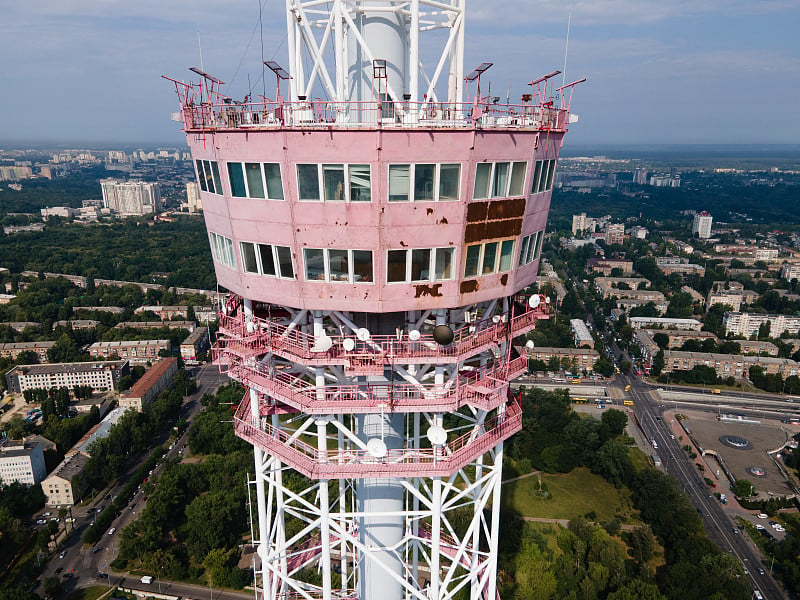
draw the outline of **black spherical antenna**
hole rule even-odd
[[[439,345],[446,346],[452,343],[454,339],[454,333],[452,329],[447,325],[437,325],[433,331],[433,338]]]

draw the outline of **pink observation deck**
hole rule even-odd
[[[193,155],[217,280],[231,292],[222,307],[214,360],[247,390],[232,419],[235,432],[253,446],[258,515],[256,585],[262,599],[447,600],[464,588],[472,600],[498,600],[496,586],[503,443],[523,426],[520,405],[510,394],[509,382],[526,371],[527,363],[511,344],[549,316],[549,300],[527,290],[536,280],[559,152],[569,123],[573,83],[555,87],[555,71],[531,81],[515,105],[480,93],[489,62],[465,75],[463,65],[465,0],[344,1],[287,0],[289,71],[267,62],[278,83],[274,99],[235,101],[221,93],[224,82],[195,68],[199,81],[188,84],[173,79],[179,97],[181,122]],[[425,72],[419,36],[438,29],[450,32],[432,71]]]

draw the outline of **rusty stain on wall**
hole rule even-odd
[[[426,284],[414,285],[415,291],[415,298],[419,298],[428,296],[435,297],[440,297],[443,295],[440,290],[443,284],[440,283],[427,285]]]

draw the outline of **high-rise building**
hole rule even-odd
[[[694,215],[692,226],[692,234],[702,239],[707,239],[711,236],[711,232],[713,217],[707,212],[703,211]]]
[[[120,181],[111,179],[101,180],[101,185],[103,197],[103,206],[122,216],[140,216],[149,214],[161,212],[161,199],[160,184],[152,182],[132,181]]]
[[[605,236],[605,240],[607,245],[616,244],[623,244],[624,242],[625,227],[623,223],[617,224],[609,224],[606,229]]]
[[[189,182],[186,184],[187,202],[188,210],[193,213],[202,210],[202,199],[200,193],[200,189],[197,182]]]
[[[175,81],[184,128],[196,167],[217,280],[232,293],[223,305],[215,357],[247,390],[233,417],[235,432],[254,446],[258,596],[267,600],[292,597],[359,600],[447,599],[459,594],[474,600],[496,599],[504,441],[521,428],[520,404],[510,393],[509,380],[526,371],[527,361],[510,343],[548,315],[547,299],[520,293],[536,281],[557,161],[569,120],[573,82],[554,91],[557,71],[531,81],[518,105],[502,104],[487,96],[490,63],[464,71],[466,1],[434,2],[287,0],[289,69],[267,62],[278,86],[271,100],[239,104],[219,94],[220,80],[197,69],[201,86]],[[296,575],[307,568],[315,573],[314,583]],[[450,35],[429,37],[428,31],[445,29]],[[305,477],[286,476],[291,468]]]
[[[634,170],[633,179],[633,183],[639,185],[646,185],[648,181],[648,174],[647,169],[642,168],[638,168]]]

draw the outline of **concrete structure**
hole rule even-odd
[[[618,224],[608,224],[605,231],[605,240],[608,245],[615,244],[623,244],[624,240],[625,228],[624,223]]]
[[[800,264],[787,264],[782,265],[780,274],[781,278],[789,280],[796,279],[800,280]]]
[[[698,340],[702,342],[712,338],[715,342],[719,341],[716,335],[710,332],[697,330],[698,331],[670,329],[642,329],[642,331],[652,336],[658,333],[660,333],[668,336],[667,348],[679,348],[689,340]]]
[[[0,322],[0,326],[7,326],[12,328],[16,332],[20,333],[24,331],[29,328],[33,330],[37,331],[41,330],[42,324],[35,322]]]
[[[758,297],[758,293],[752,290],[747,290],[743,289],[729,289],[713,290],[709,293],[707,301],[707,309],[716,304],[726,304],[732,307],[735,312],[739,312],[743,305],[753,303]]]
[[[81,330],[92,329],[96,327],[100,324],[101,321],[85,319],[81,319],[77,320],[62,320],[54,322],[53,326],[54,328],[61,327],[68,327],[74,330]]]
[[[735,340],[740,346],[742,354],[750,354],[761,355],[765,354],[774,357],[778,356],[779,351],[778,347],[770,342],[742,340]]]
[[[556,72],[532,81],[518,107],[485,101],[487,62],[467,76],[463,68],[465,1],[369,2],[287,0],[289,71],[268,63],[283,91],[268,92],[280,100],[238,105],[218,95],[220,80],[203,73],[200,88],[176,81],[183,126],[194,158],[217,279],[232,295],[223,306],[216,356],[248,390],[234,416],[235,432],[254,446],[258,549],[263,600],[299,595],[310,598],[446,600],[461,592],[473,600],[496,597],[503,442],[521,427],[521,409],[508,395],[508,380],[525,371],[525,357],[514,354],[510,340],[531,330],[549,311],[543,298],[517,295],[536,280],[557,162],[570,117],[571,82],[551,101]],[[290,467],[308,477],[301,491],[282,482]],[[314,569],[316,582],[300,584],[294,576],[301,569]],[[300,536],[287,535],[286,518],[304,529]],[[456,507],[464,529],[451,527]]]
[[[681,181],[680,177],[678,176],[652,175],[649,181],[649,185],[656,187],[667,187],[676,188],[680,187]]]
[[[574,341],[576,348],[580,348],[587,347],[593,350],[594,346],[594,339],[585,322],[580,319],[570,319],[570,326],[574,336]]]
[[[124,313],[125,309],[121,307],[107,306],[73,306],[73,311],[100,312],[119,315]]]
[[[641,286],[645,288],[649,288],[651,284],[649,280],[645,278],[627,277],[596,277],[594,280],[594,286],[597,291],[603,298],[618,297],[623,293],[638,290]]]
[[[188,182],[186,185],[187,202],[188,210],[191,213],[199,212],[202,208],[202,200],[199,186],[197,182]]]
[[[700,331],[702,327],[702,323],[695,319],[670,318],[656,317],[632,317],[628,319],[630,325],[635,329],[646,328],[650,326],[656,326],[665,329],[689,330]]]
[[[638,168],[634,170],[633,177],[633,183],[639,185],[645,185],[648,183],[648,179],[647,175],[648,175],[647,169],[642,168]]]
[[[6,343],[0,344],[0,356],[7,358],[16,359],[19,354],[23,352],[27,352],[31,351],[37,354],[40,362],[47,362],[47,351],[55,345],[55,341],[45,341],[43,342],[28,342]]]
[[[690,370],[696,366],[706,366],[714,368],[719,377],[747,378],[750,366],[761,366],[766,374],[779,374],[785,377],[800,374],[800,364],[790,359],[724,354],[717,354],[697,352],[671,351],[669,350],[664,353],[665,362],[664,373],[680,370]]]
[[[45,221],[52,217],[58,217],[66,219],[72,218],[78,214],[78,209],[64,206],[57,207],[47,207],[41,209],[41,216]]]
[[[188,318],[189,308],[188,306],[172,306],[152,305],[150,306],[143,306],[139,307],[134,310],[134,314],[140,314],[145,312],[149,312],[153,313],[163,320],[171,320],[177,318],[186,319]]]
[[[189,331],[194,331],[197,322],[191,321],[124,321],[115,325],[114,329],[122,329],[126,328],[137,329],[160,329],[164,328],[171,329],[185,329]]]
[[[165,358],[154,365],[140,378],[128,392],[120,397],[119,402],[120,407],[141,411],[165,389],[169,386],[178,370],[177,358]]]
[[[590,258],[587,263],[587,267],[589,271],[602,273],[606,276],[610,276],[613,269],[620,269],[623,276],[627,277],[631,275],[633,271],[633,261],[625,259]]]
[[[42,488],[46,498],[46,505],[51,506],[73,506],[81,500],[86,488],[86,482],[84,476],[84,471],[89,457],[81,453],[75,453],[62,461],[42,482]]]
[[[193,363],[197,362],[197,356],[209,348],[209,331],[207,327],[198,327],[181,343],[180,348],[181,358],[188,363]]]
[[[19,393],[23,392],[28,389],[48,389],[65,387],[71,389],[76,385],[89,385],[95,390],[116,390],[119,378],[128,371],[128,361],[108,361],[106,362],[67,363],[57,363],[41,365],[18,365],[7,372],[6,379],[9,391]]]
[[[207,306],[193,306],[194,315],[197,322],[207,324],[216,322],[218,318],[218,313],[216,308]]]
[[[769,337],[778,337],[784,333],[795,334],[800,333],[800,315],[765,314],[744,312],[726,312],[723,318],[723,322],[726,334],[748,338],[758,334],[761,326],[766,323],[770,324]]]
[[[692,226],[692,234],[702,239],[706,239],[710,238],[713,219],[713,217],[708,213],[704,211],[694,215]]]
[[[123,359],[127,360],[132,364],[143,364],[158,360],[161,351],[171,352],[171,344],[170,340],[133,340],[129,341],[97,342],[89,346],[88,351],[91,356],[95,358],[102,358],[106,359],[115,356],[119,359]]]
[[[117,423],[126,411],[126,407],[120,406],[111,411],[97,424],[88,431],[64,456],[69,457],[77,453],[81,453],[91,458],[90,446],[97,440],[108,437],[111,427]]]
[[[33,485],[43,480],[46,475],[46,471],[42,444],[38,442],[30,443],[15,443],[11,441],[0,444],[0,484],[7,485],[16,482],[26,485]]]
[[[109,179],[101,181],[104,207],[122,216],[140,216],[161,212],[161,197],[160,184],[151,182],[133,181],[123,181]]]
[[[658,257],[656,260],[657,267],[666,275],[674,273],[703,276],[705,273],[705,267],[696,264],[690,263],[685,258],[673,257]]]
[[[668,307],[668,303],[661,292],[648,290],[641,291],[632,291],[617,298],[617,306],[628,314],[632,309],[645,307],[651,304],[659,315],[663,315],[666,311]]]
[[[650,232],[645,227],[639,226],[633,226],[630,230],[630,234],[631,238],[640,239],[645,240]]]
[[[599,352],[593,349],[573,348],[535,347],[527,351],[527,358],[531,360],[540,360],[547,364],[554,358],[558,360],[563,364],[566,363],[569,367],[578,371],[585,371],[589,372],[593,371],[594,365],[600,357]]]

